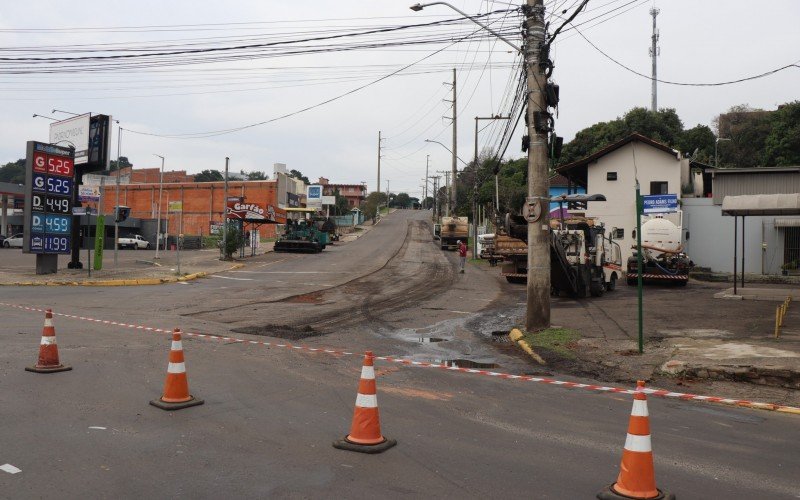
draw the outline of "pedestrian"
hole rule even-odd
[[[460,263],[460,273],[465,273],[465,267],[467,252],[467,246],[465,242],[459,240],[457,241]]]

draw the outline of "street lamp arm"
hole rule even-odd
[[[452,154],[452,150],[442,143],[441,142],[427,139],[425,139],[425,142],[438,144],[445,148],[446,150]],[[464,166],[468,166],[468,163],[464,161],[464,160],[457,156],[456,157]]]
[[[517,46],[501,35],[484,24],[478,21],[471,16],[452,5],[446,2],[438,1],[424,4],[418,3],[411,6],[410,9],[416,12],[421,10],[425,7],[436,5],[444,5],[449,7],[474,23],[478,25],[492,34],[510,46],[519,53],[522,53],[521,48]]]

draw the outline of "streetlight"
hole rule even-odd
[[[448,195],[447,200],[448,206],[448,210],[451,216],[455,214],[455,200],[451,200],[450,195]],[[430,143],[435,143],[440,145],[453,155],[453,152],[452,150],[442,143],[438,141],[427,139],[424,141]],[[454,155],[464,166],[468,165],[465,161],[456,155]],[[451,187],[453,185],[453,190],[456,182],[455,174],[456,172],[454,171]],[[451,208],[451,202],[453,206]]]
[[[718,155],[718,145],[719,141],[731,141],[731,139],[729,138],[723,138],[717,137],[715,140],[715,162],[714,166],[715,168],[719,168]]]
[[[424,142],[433,143],[439,144],[452,154],[452,150],[442,143],[438,141],[426,139],[425,138]],[[464,160],[457,156],[455,157],[465,166],[469,165]]]
[[[439,1],[423,4],[418,3],[410,6],[411,10],[416,12],[421,11],[425,7],[436,5],[444,5],[449,7],[474,23],[478,25],[503,41],[519,53],[522,53],[521,48],[517,46],[501,35],[484,24],[476,20],[471,16],[460,10],[454,6],[446,2]]]
[[[157,215],[157,231],[155,259],[159,259],[159,245],[161,237],[161,216],[163,184],[163,178],[165,157],[157,154],[153,154],[161,159],[160,179],[159,186],[159,195]]]
[[[40,117],[55,121],[60,121],[56,118],[54,118],[49,116],[37,114],[33,114],[32,116],[33,118]]]

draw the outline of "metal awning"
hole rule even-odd
[[[749,195],[733,196],[725,196],[722,205],[722,215],[731,216],[763,216],[786,215],[800,215],[800,193],[793,193],[791,194]]]
[[[800,227],[800,218],[776,218],[774,221],[774,227]]]

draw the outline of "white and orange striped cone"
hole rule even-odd
[[[173,331],[171,349],[169,355],[169,361],[163,394],[161,398],[157,400],[150,401],[150,404],[159,408],[166,410],[175,410],[203,404],[203,400],[192,396],[189,392],[182,345],[180,328]]]
[[[59,360],[59,356],[54,327],[52,319],[53,317],[51,309],[46,309],[45,320],[40,345],[38,360],[36,365],[32,367],[26,367],[25,370],[38,373],[51,373],[72,370],[71,366],[61,364]]]
[[[618,500],[629,499],[652,500],[675,500],[675,495],[656,488],[647,402],[644,391],[645,381],[637,381],[637,385],[620,467],[620,471],[617,481],[597,494],[597,498],[601,500]]]
[[[332,445],[336,448],[366,453],[381,453],[397,444],[396,440],[386,438],[381,434],[374,367],[374,357],[372,351],[367,351],[364,358],[356,403],[350,432],[344,439],[335,441]]]

